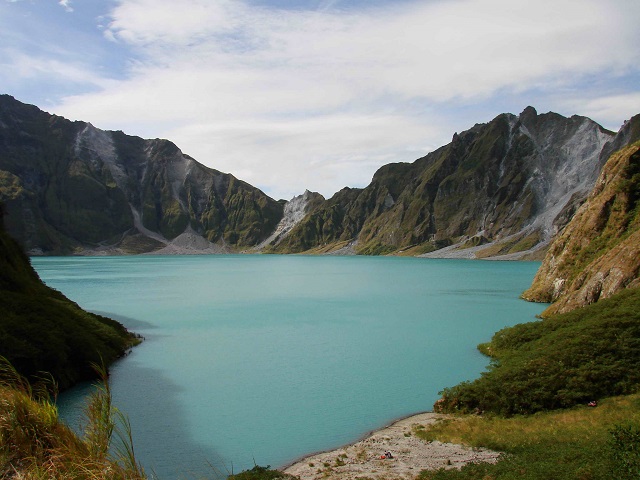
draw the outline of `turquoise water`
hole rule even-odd
[[[224,473],[261,465],[280,466],[303,455],[348,443],[400,416],[431,409],[440,389],[477,376],[489,362],[475,348],[502,327],[532,320],[545,306],[521,301],[517,297],[529,285],[539,265],[533,262],[492,262],[379,257],[324,257],[257,255],[224,256],[159,256],[35,258],[31,261],[43,280],[89,310],[114,317],[147,340],[112,368],[111,382],[116,405],[130,417],[137,455],[148,471],[154,470],[160,479],[191,478],[216,469]],[[84,385],[60,396],[61,415],[76,425],[79,406],[89,387]]]

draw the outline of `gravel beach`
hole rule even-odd
[[[421,426],[426,427],[448,416],[432,413],[422,413],[398,421],[389,426],[374,432],[364,439],[355,443],[332,451],[311,455],[282,470],[286,473],[297,476],[302,480],[331,479],[352,480],[365,478],[378,480],[413,479],[424,469],[457,468],[472,462],[496,462],[501,453],[483,449],[476,449],[459,445],[437,442],[426,442],[415,436],[414,430]],[[381,458],[387,450],[394,458]]]

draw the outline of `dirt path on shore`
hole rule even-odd
[[[359,442],[331,451],[309,456],[283,470],[286,473],[297,476],[304,480],[329,479],[352,480],[362,478],[386,480],[399,479],[414,479],[423,469],[458,468],[472,462],[496,462],[500,453],[484,449],[473,449],[465,446],[436,442],[426,442],[415,436],[414,429],[421,426],[426,427],[447,416],[433,413],[422,413],[401,420],[372,434]],[[390,451],[394,458],[379,458],[386,451]]]

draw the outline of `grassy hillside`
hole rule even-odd
[[[440,412],[491,412],[503,415],[528,414],[546,410],[566,408],[611,396],[638,392],[640,384],[640,289],[625,290],[611,298],[571,312],[553,316],[542,321],[517,325],[497,332],[489,343],[481,345],[479,349],[492,357],[491,366],[474,382],[466,382],[444,390],[441,398],[434,407]]]
[[[419,430],[415,433],[423,439],[488,447],[505,453],[497,464],[473,464],[458,470],[422,472],[419,480],[504,480],[519,479],[542,480],[630,480],[640,478],[640,394],[621,397],[613,397],[599,402],[597,407],[580,406],[567,410],[504,418],[487,415],[481,416],[469,415],[442,422],[427,430]]]
[[[563,314],[554,315],[542,321],[518,325],[498,331],[489,343],[480,345],[480,350],[492,357],[492,364],[479,379],[445,389],[433,408],[437,411],[455,413],[484,413],[480,415],[463,415],[427,431],[417,432],[423,439],[455,442],[491,448],[506,453],[496,465],[480,464],[468,466],[459,471],[422,472],[421,480],[486,479],[496,480],[521,478],[541,480],[584,479],[640,479],[640,321],[640,288],[623,291],[609,299]]]
[[[61,388],[66,388],[75,383],[96,376],[90,363],[109,364],[121,356],[132,346],[140,341],[117,322],[108,318],[86,312],[61,294],[43,284],[19,245],[0,228],[0,356],[7,358],[21,374],[32,379],[44,372],[50,373]]]

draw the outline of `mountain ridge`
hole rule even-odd
[[[283,206],[256,188],[232,176],[204,166],[182,152],[170,140],[147,140],[127,135],[120,131],[102,131],[85,122],[73,122],[21,103],[6,94],[0,98],[0,199],[5,201],[7,212],[7,229],[32,253],[67,254],[81,251],[119,253],[139,253],[161,249],[184,232],[193,231],[213,244],[242,247],[254,245],[268,236],[281,218]]]
[[[199,163],[167,139],[146,140],[117,131],[103,131],[86,122],[73,122],[21,103],[7,95],[0,96],[0,199],[7,205],[7,229],[32,254],[230,253],[239,252],[348,254],[388,254],[450,257],[520,259],[541,257],[552,237],[563,228],[589,193],[606,158],[639,134],[632,124],[614,134],[586,117],[575,115],[568,118],[552,112],[539,115],[533,107],[526,107],[520,115],[502,114],[454,135],[451,142],[410,163],[390,163],[379,168],[366,188],[344,188],[328,199],[310,191],[288,202],[275,200],[245,182]]]
[[[527,107],[520,115],[502,114],[485,124],[477,124],[466,131],[454,134],[450,143],[411,163],[385,165],[376,172],[369,186],[362,189],[343,189],[306,217],[275,250],[284,253],[299,253],[324,244],[355,244],[354,251],[365,254],[394,253],[426,254],[438,250],[434,255],[480,258],[516,253],[521,258],[528,252],[544,247],[570,216],[565,213],[571,211],[586,197],[597,177],[602,149],[618,137],[586,117],[575,116],[566,118],[554,113],[538,115],[533,107]]]

